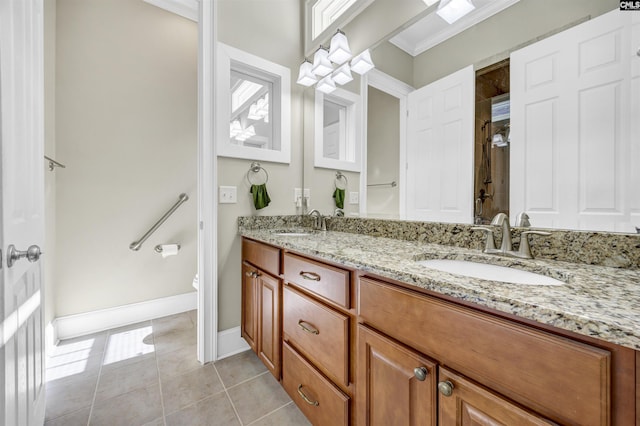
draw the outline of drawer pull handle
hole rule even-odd
[[[303,385],[301,383],[298,387],[297,391],[299,395],[303,398],[306,403],[310,405],[317,406],[319,405],[319,402],[310,400],[303,392],[302,389]]]
[[[414,369],[414,374],[417,380],[422,381],[424,381],[426,378],[428,374],[428,372],[427,368],[423,367],[417,367],[415,368]]]
[[[315,281],[319,281],[321,280],[321,276],[318,274],[313,272],[301,271],[300,274],[304,279]]]
[[[308,323],[302,320],[298,320],[298,326],[303,330],[308,333],[312,334],[317,335],[319,334],[319,330],[312,326]]]
[[[453,392],[454,386],[449,380],[438,383],[438,389],[443,396],[447,396],[447,397],[451,396]]]

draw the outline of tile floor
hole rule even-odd
[[[196,360],[196,343],[195,310],[122,328],[60,342],[47,362],[47,401],[45,426],[105,425],[114,426],[131,426],[250,425],[261,426],[310,425],[306,419],[253,352],[249,351],[206,365],[200,365]]]

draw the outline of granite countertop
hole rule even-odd
[[[253,230],[241,229],[241,235],[288,249],[396,280],[441,294],[546,324],[634,349],[640,350],[640,271],[636,270],[579,264],[553,260],[526,260],[484,254],[478,250],[388,238],[331,231],[315,232],[309,236],[290,236],[278,235],[272,230]],[[540,286],[509,284],[466,277],[438,271],[419,265],[415,260],[444,259],[474,260],[541,273],[566,282],[560,286]]]

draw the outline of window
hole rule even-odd
[[[218,155],[223,156],[265,161],[290,163],[290,72],[287,68],[223,44],[219,43],[217,87],[220,98],[226,100],[217,104],[218,123],[228,123],[228,127],[218,124]]]

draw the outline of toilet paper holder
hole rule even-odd
[[[154,249],[156,252],[161,254],[163,251],[162,245],[156,245]],[[181,245],[179,244],[175,244],[177,245],[177,249],[179,250],[181,249]]]

